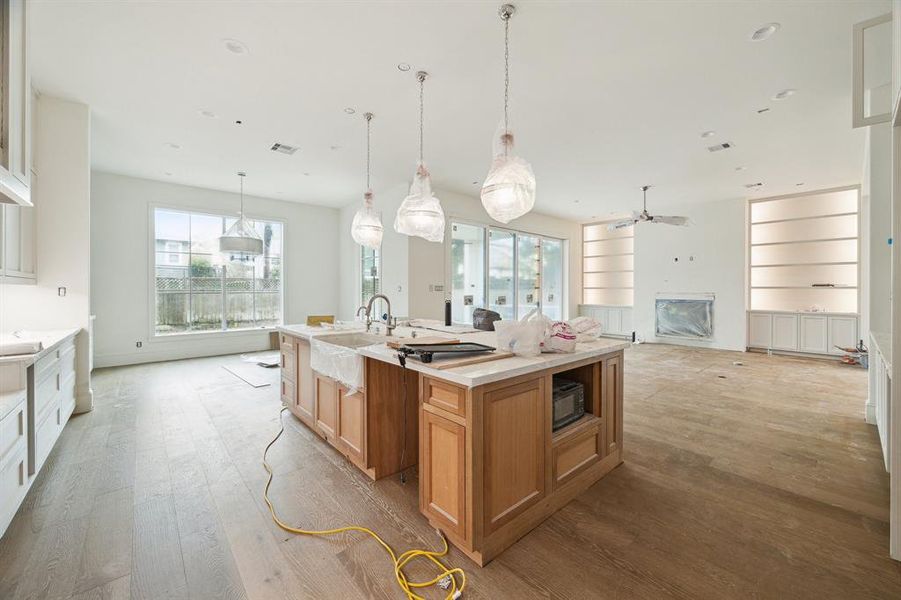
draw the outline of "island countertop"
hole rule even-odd
[[[447,369],[437,369],[412,357],[406,361],[407,368],[435,378],[441,379],[470,388],[556,367],[615,352],[628,348],[631,344],[625,340],[601,337],[594,341],[577,344],[575,353],[544,353],[536,357],[525,357],[517,356]],[[328,329],[303,325],[288,325],[277,328],[284,333],[300,337],[307,340],[355,331],[354,329]],[[496,332],[484,332],[456,335],[443,334],[430,331],[417,330],[419,336],[442,337],[497,347]],[[392,364],[398,364],[396,351],[381,343],[355,349],[359,355]],[[384,340],[409,338],[413,328],[398,328],[392,337]]]

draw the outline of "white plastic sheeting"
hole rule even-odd
[[[682,299],[662,298],[656,298],[656,332],[657,336],[663,336],[706,339],[712,337],[713,331],[713,298]]]
[[[363,366],[364,358],[357,353],[356,349],[321,341],[315,337],[311,337],[311,366],[312,370],[340,382],[349,388],[351,394],[362,388],[363,382]]]

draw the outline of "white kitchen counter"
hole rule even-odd
[[[537,357],[521,357],[517,356],[448,369],[437,369],[412,357],[406,361],[407,368],[434,377],[446,380],[467,387],[473,387],[568,364],[622,350],[631,346],[630,342],[611,338],[600,338],[594,342],[578,343],[575,353],[544,353]],[[483,344],[496,347],[496,333],[490,332],[456,335],[450,335],[410,328],[398,328],[391,339],[408,338],[414,330],[421,337],[444,337]],[[347,333],[348,329],[337,330],[301,325],[288,325],[277,328],[281,332],[308,340],[312,337],[326,337],[332,334]],[[384,343],[357,348],[356,352],[362,356],[397,365],[397,351],[389,348]],[[353,330],[361,331],[362,327]]]
[[[44,331],[30,331],[22,332],[20,336],[14,337],[10,334],[3,334],[4,339],[8,338],[19,341],[38,341],[42,342],[43,348],[39,352],[28,354],[24,354],[5,356],[0,356],[0,364],[18,362],[24,363],[25,367],[29,366],[56,348],[62,343],[78,334],[79,328],[68,329]]]

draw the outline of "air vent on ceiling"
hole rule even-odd
[[[729,142],[725,142],[723,143],[714,145],[707,148],[709,152],[716,152],[727,149],[732,148],[733,144]]]
[[[756,182],[758,183],[745,184],[745,187],[749,189],[755,189],[761,187],[762,187],[763,183],[761,182]]]
[[[299,148],[285,144],[276,142],[272,145],[271,150],[277,152],[290,155],[294,154]]]

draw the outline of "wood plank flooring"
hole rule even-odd
[[[901,598],[901,564],[888,559],[888,484],[874,428],[863,423],[866,373],[830,362],[642,344],[626,351],[624,464],[482,570],[453,550],[449,561],[467,570],[466,598],[775,598]],[[220,367],[239,362],[239,357],[218,357],[94,371],[95,411],[73,418],[0,544],[0,598],[76,600],[402,598],[383,550],[370,538],[352,534],[310,539],[284,533],[271,523],[261,497],[265,474],[260,463],[262,448],[278,430],[278,371],[265,371],[273,386],[253,389]],[[277,474],[271,494],[286,521],[319,528],[355,523],[373,528],[398,550],[437,546],[437,537],[418,512],[415,476],[404,486],[394,477],[373,483],[287,414],[285,434],[269,455]],[[431,570],[413,568],[413,575],[430,579]]]

